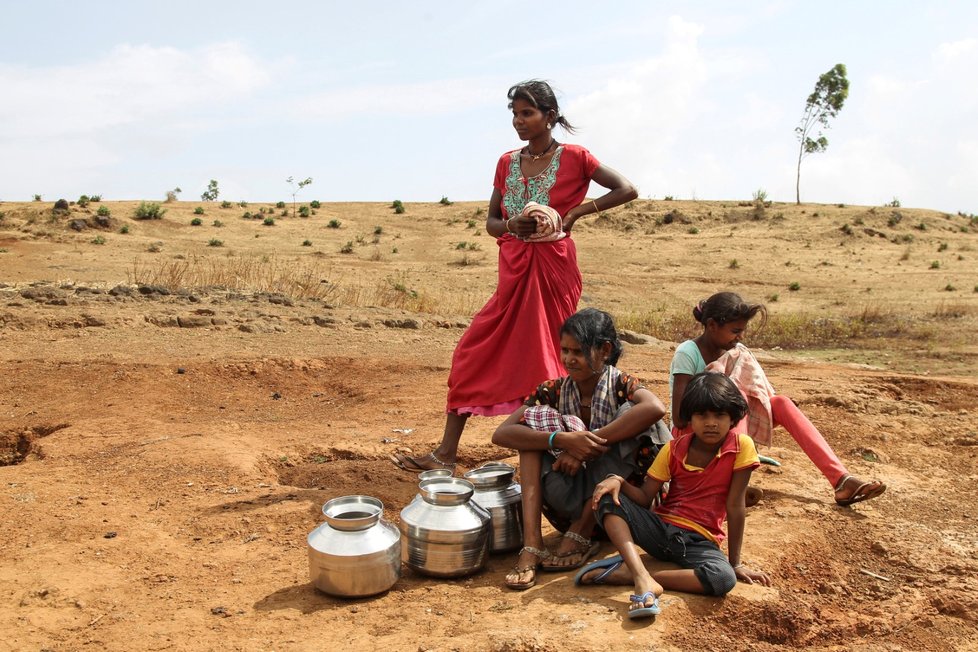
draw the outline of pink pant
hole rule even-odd
[[[774,425],[784,427],[829,482],[834,487],[847,472],[846,468],[818,430],[793,402],[787,396],[776,395],[771,398],[772,414]],[[746,433],[747,419],[746,417],[733,428],[734,431]],[[673,436],[692,433],[692,429],[688,426],[682,429],[673,428]]]

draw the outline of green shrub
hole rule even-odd
[[[930,269],[939,269],[940,267],[940,262],[936,260],[933,260],[930,264]]]
[[[123,224],[119,231],[122,234],[127,234],[130,232],[129,225]]]
[[[104,237],[100,235],[97,235],[96,237],[91,240],[92,244],[99,245],[103,245],[106,241]]]
[[[374,227],[373,233],[376,235],[381,235],[383,232],[383,227],[379,225],[378,225]]]
[[[847,223],[844,223],[840,228],[841,231],[847,235],[851,235],[853,234],[853,230],[851,226]]]
[[[468,219],[470,220],[467,220],[467,228],[476,228],[477,224],[476,220],[472,219]]]
[[[205,211],[203,207],[198,206],[194,209],[193,213],[196,215],[202,215],[206,212]]]
[[[298,208],[298,213],[300,217],[307,218],[310,216],[310,211],[309,206],[303,205]]]
[[[337,219],[332,219],[327,223],[328,228],[339,229],[341,225],[341,221]]]
[[[228,209],[232,207],[233,206],[231,202],[229,201],[225,200],[221,202],[220,207],[220,208],[224,209]]]
[[[942,252],[948,249],[949,244],[945,242],[941,242],[938,248],[938,252]]]
[[[272,217],[266,217],[263,221],[263,225],[266,226],[274,226],[276,220]]]
[[[354,250],[354,246],[352,241],[348,241],[340,250],[340,253],[347,254],[352,254]]]
[[[442,196],[439,202],[441,205],[445,205],[445,206],[454,204],[446,197],[448,196]]]
[[[243,208],[248,206],[248,203],[245,201],[243,200],[238,202],[238,206]]]
[[[665,195],[663,199],[665,201],[672,201],[674,200],[673,196],[669,195]]]
[[[735,269],[739,268],[739,264],[737,260],[738,259],[732,259],[728,265],[729,269]]]
[[[951,292],[956,291],[956,287],[949,283],[942,289],[945,291]]]
[[[798,291],[802,288],[801,287],[800,283],[796,282],[792,282],[788,287],[789,291]]]
[[[286,205],[284,201],[279,201],[275,204],[275,208],[279,209],[283,209],[287,206]]]
[[[79,207],[84,208],[89,205],[90,200],[89,196],[82,194],[76,202]]]
[[[312,200],[310,203],[311,208],[315,209],[319,209],[321,206],[321,204],[319,200]]]
[[[777,302],[779,298],[779,294],[775,293],[773,293],[767,297],[768,302],[772,303]]]
[[[33,197],[33,201],[37,202],[41,202],[42,200],[42,195],[40,194],[34,194]]]
[[[94,194],[89,197],[89,198],[91,202],[93,202],[98,203],[102,201],[102,196],[99,194]]]
[[[162,219],[163,216],[167,210],[161,208],[160,203],[150,202],[141,202],[135,212],[135,218],[140,220],[157,219]]]
[[[901,203],[899,199],[895,197],[888,203],[884,205],[890,207],[895,208],[899,208],[901,207]]]
[[[311,247],[313,244],[311,240],[310,240],[307,239],[302,242],[302,246],[307,247]]]
[[[217,227],[219,228],[224,226],[223,222],[219,220],[215,220],[212,222],[212,226]]]
[[[402,200],[396,199],[391,203],[391,208],[396,209],[400,207],[404,207],[403,206]]]
[[[196,217],[191,220],[190,224],[193,226],[200,226],[202,225],[202,221],[200,218]]]
[[[395,207],[394,211],[396,215],[397,214],[401,214],[405,213],[406,209],[403,205],[402,205]]]
[[[97,209],[96,214],[101,217],[108,217],[110,214],[110,210],[107,206],[103,205]]]
[[[691,234],[697,234],[700,232],[698,228],[694,226],[690,227],[689,226],[688,233]]]
[[[219,239],[215,238],[211,238],[208,242],[208,246],[213,247],[219,247],[223,246],[223,242]]]

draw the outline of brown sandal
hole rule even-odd
[[[429,470],[442,469],[446,469],[454,472],[456,464],[443,462],[436,457],[433,452],[421,457],[416,458],[401,452],[396,452],[389,455],[389,459],[397,466],[402,469],[408,471],[418,473]]]
[[[560,572],[579,568],[588,562],[588,560],[596,555],[600,549],[600,543],[596,542],[572,531],[568,531],[563,534],[563,538],[570,539],[577,544],[575,548],[569,551],[550,555],[551,563],[545,563],[541,565],[541,570],[548,572]],[[560,565],[553,563],[553,560],[563,560],[577,555],[580,555],[580,559],[573,563]]]
[[[524,546],[519,552],[520,557],[525,551],[537,557],[537,561],[533,564],[525,566],[514,566],[511,572],[518,576],[530,571],[534,572],[532,577],[528,580],[523,582],[513,582],[506,580],[505,585],[510,589],[519,591],[526,590],[536,585],[536,572],[541,566],[542,560],[551,558],[552,554],[548,550],[543,550],[530,546]]]

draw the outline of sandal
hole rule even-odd
[[[402,469],[408,471],[418,473],[429,470],[442,469],[446,469],[453,472],[457,464],[443,462],[436,457],[433,452],[422,457],[416,458],[401,452],[396,452],[389,455],[389,459],[397,466]]]
[[[552,556],[550,552],[546,550],[542,550],[531,546],[524,546],[519,553],[520,557],[525,551],[537,557],[537,561],[533,564],[525,566],[514,566],[511,572],[518,576],[530,571],[534,571],[530,579],[523,582],[505,580],[505,585],[510,589],[519,591],[526,590],[536,585],[536,572],[541,566],[542,560],[548,559]]]
[[[584,537],[572,531],[568,531],[563,534],[563,538],[570,539],[578,545],[575,548],[567,552],[549,555],[551,560],[564,560],[574,556],[581,556],[576,562],[564,564],[544,563],[541,566],[541,570],[548,572],[560,572],[579,568],[589,561],[588,560],[596,555],[600,549],[600,543]]]
[[[620,554],[608,558],[592,562],[582,567],[580,571],[575,575],[574,582],[575,586],[580,586],[603,585],[608,583],[608,578],[620,568],[624,563]],[[601,571],[585,582],[585,576],[589,573],[597,570]]]
[[[886,488],[885,484],[878,480],[873,480],[868,482],[864,482],[858,486],[848,498],[835,500],[836,504],[840,506],[847,506],[877,497],[885,492]],[[845,474],[836,486],[834,491],[837,493],[842,490],[847,482],[855,476]]]
[[[658,597],[650,590],[641,595],[629,595],[630,602],[628,614],[629,619],[636,619],[654,616],[661,613]],[[653,603],[647,606],[646,602],[651,598]]]

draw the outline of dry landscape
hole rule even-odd
[[[416,493],[416,480],[386,458],[399,445],[425,451],[441,437],[446,376],[453,345],[495,283],[495,241],[484,233],[484,203],[407,203],[402,214],[387,204],[324,203],[304,218],[273,204],[161,202],[162,219],[134,219],[140,202],[93,202],[54,212],[52,202],[0,203],[0,631],[0,648],[15,650],[309,650],[332,649],[563,651],[600,649],[659,650],[978,650],[978,406],[978,217],[902,207],[639,200],[575,228],[587,304],[608,309],[631,334],[621,365],[664,397],[672,343],[695,333],[689,309],[696,300],[725,288],[768,303],[772,318],[763,330],[750,335],[776,388],[797,400],[854,473],[884,479],[890,488],[882,498],[848,508],[835,507],[827,484],[783,430],[765,452],[783,463],[755,474],[766,498],[748,511],[745,560],[773,576],[772,588],[740,585],[724,600],[670,593],[657,620],[636,624],[624,618],[628,591],[619,587],[574,588],[571,574],[543,574],[537,587],[519,594],[501,586],[515,555],[493,556],[484,572],[456,581],[437,581],[406,571],[393,590],[372,599],[345,601],[316,592],[309,583],[305,536],[321,522],[320,506],[331,497],[362,492],[382,499],[391,522]],[[461,467],[512,457],[489,442],[498,419],[474,419],[463,441]]]

